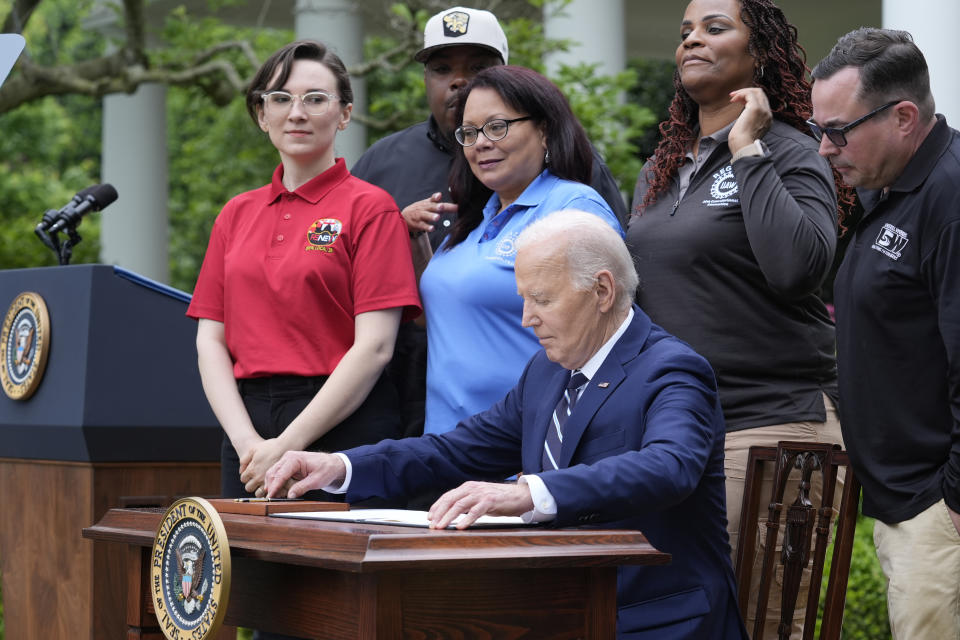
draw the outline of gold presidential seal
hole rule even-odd
[[[44,300],[39,294],[32,292],[23,292],[16,297],[8,309],[0,333],[0,355],[2,362],[0,369],[0,381],[7,396],[14,400],[27,400],[37,389],[42,379],[49,353],[50,335],[49,314]]]
[[[225,616],[230,590],[231,566],[229,545],[221,518],[212,505],[202,498],[192,497],[175,501],[166,512],[155,536],[152,555],[150,592],[159,625],[167,640],[208,640],[216,635]]]

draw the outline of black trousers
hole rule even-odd
[[[238,380],[238,388],[249,416],[258,434],[265,438],[276,438],[303,411],[325,382],[326,377],[274,376],[270,377]],[[382,375],[365,400],[355,412],[308,447],[309,451],[337,451],[365,444],[372,444],[386,438],[399,438],[404,435],[395,387]],[[221,450],[221,491],[223,498],[249,497],[239,476],[239,457],[225,434]],[[314,491],[303,497],[315,500],[343,501],[343,496]]]
[[[238,380],[238,388],[249,416],[259,435],[265,438],[276,438],[302,412],[326,381],[326,377],[272,376],[272,377]],[[395,386],[382,375],[365,400],[354,413],[309,446],[306,450],[331,452],[366,444],[372,444],[386,438],[399,438],[404,435]],[[239,457],[228,438],[224,435],[221,451],[221,491],[223,498],[249,497],[239,476]],[[343,502],[345,496],[319,491],[312,491],[304,495],[305,499]],[[254,631],[254,640],[297,640],[290,636]],[[385,506],[397,506],[373,500],[362,503],[364,507]]]

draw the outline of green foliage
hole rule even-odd
[[[171,285],[192,291],[213,221],[223,204],[232,196],[264,184],[278,161],[276,153],[246,115],[242,97],[211,84],[170,88],[167,92]],[[0,117],[0,268],[32,267],[56,264],[56,256],[34,237],[33,229],[46,209],[62,207],[78,190],[100,181],[101,101],[81,96],[62,96],[33,102]],[[563,67],[554,79],[570,99],[572,107],[624,190],[631,190],[639,169],[636,144],[657,118],[636,99],[621,100],[625,92],[642,91],[650,79],[630,71],[616,76],[596,76],[589,66]],[[409,43],[420,39],[425,21],[438,9],[426,2],[395,3],[390,14],[390,36],[370,37],[365,44],[367,60],[382,59],[383,64],[367,73],[369,134],[371,141],[425,119],[428,114],[421,65],[411,59]],[[293,38],[292,32],[231,27],[211,18],[192,17],[182,6],[173,9],[157,32],[165,46],[150,50],[150,62],[187,67],[201,49],[217,43],[246,39],[260,59]],[[25,31],[29,54],[42,63],[76,62],[101,54],[107,42],[100,34],[81,25],[94,0],[43,0]],[[546,39],[539,21],[532,19],[544,4],[561,11],[564,2],[531,0],[526,10],[497,8],[512,48],[510,62],[543,71],[544,54],[566,48],[568,43]],[[96,262],[99,254],[99,215],[87,217],[79,229],[84,240],[74,252],[73,263]],[[224,53],[242,74],[253,72],[253,64],[235,50]],[[0,11],[9,9],[10,0],[0,0]],[[216,0],[225,6],[237,0]]]
[[[0,116],[0,268],[22,268],[57,264],[56,255],[35,237],[33,230],[46,209],[56,209],[64,205],[77,191],[98,181],[100,160],[99,153],[99,139],[91,144],[91,131],[100,132],[100,110],[94,100],[71,96],[59,98],[46,98],[36,103],[25,105]],[[99,251],[99,219],[90,217],[79,230],[84,241],[73,251],[73,263],[96,262]]]
[[[392,67],[376,68],[365,76],[368,94],[367,121],[368,140],[370,144],[383,137],[426,119],[429,114],[426,98],[423,76],[423,66],[408,60],[390,60]],[[395,38],[368,37],[365,43],[365,58],[371,60],[386,56],[387,52],[394,50],[398,44]],[[407,29],[412,28],[408,22],[396,20]]]
[[[891,637],[889,627],[886,598],[887,584],[877,558],[873,541],[874,520],[860,515],[857,522],[846,596],[843,623],[843,639],[848,640],[886,640]],[[831,563],[833,546],[828,547],[824,576],[828,575]],[[820,599],[820,611],[822,615],[825,596],[826,581],[824,582]],[[819,637],[819,630],[820,621],[818,617],[815,636]]]
[[[652,110],[656,124],[667,118],[669,106],[675,94],[674,80],[675,64],[672,60],[650,59],[629,60],[628,67],[636,72],[637,82],[628,92],[629,101],[639,105],[644,105]],[[651,126],[637,140],[640,159],[644,161],[652,155],[659,140],[659,131],[657,126]]]
[[[0,269],[57,265],[56,255],[35,237],[33,230],[46,210],[60,208],[79,190],[97,181],[100,169],[101,106],[98,100],[80,96],[63,96],[56,98],[49,97],[0,115]],[[23,35],[27,40],[27,53],[41,63],[54,64],[94,55],[103,45],[102,38],[81,28],[80,17],[89,10],[92,0],[46,0],[34,16]],[[84,241],[73,251],[73,263],[95,262],[99,253],[99,220],[85,220],[79,231]],[[2,1],[0,5],[0,14],[9,11],[10,1]]]
[[[612,173],[622,189],[630,193],[642,165],[635,142],[646,130],[656,123],[656,117],[651,109],[628,100],[622,100],[621,96],[636,84],[636,71],[628,70],[613,76],[596,75],[596,65],[582,64],[574,67],[562,65],[555,80],[568,99],[574,112],[583,124],[591,140],[604,158]]]
[[[247,115],[241,97],[222,108],[214,108],[193,89],[171,89],[168,94],[168,119],[178,124],[168,128],[169,167],[170,177],[169,204],[170,226],[169,246],[171,285],[187,291],[192,291],[213,222],[223,204],[236,194],[265,184],[277,160],[276,152],[264,140]]]
[[[213,222],[222,207],[231,197],[267,183],[279,160],[276,150],[246,112],[244,95],[237,95],[225,105],[217,106],[208,99],[202,89],[172,87],[168,92],[167,102],[169,170],[170,262],[170,285],[186,291],[192,291],[203,259]],[[289,32],[260,31],[253,41],[258,54],[264,57],[293,38]]]
[[[50,65],[73,62],[101,55],[108,42],[101,36],[83,28],[81,23],[98,0],[44,0],[31,18],[26,29],[22,33],[27,42],[26,54],[39,64]],[[8,15],[12,3],[11,0],[0,0],[0,15]]]
[[[266,183],[278,161],[277,153],[245,112],[243,95],[211,95],[211,86],[171,87],[167,94],[171,285],[191,291],[204,254],[212,223],[223,204],[232,196]],[[70,95],[45,98],[0,115],[0,269],[57,265],[56,255],[35,237],[33,230],[45,210],[62,207],[78,190],[101,181],[100,153],[102,134],[102,108],[99,99]],[[30,55],[43,63],[74,62],[96,56],[104,45],[103,37],[81,26],[93,1],[45,0],[38,8],[25,31]],[[188,64],[200,48],[215,43],[241,39],[250,42],[260,59],[294,38],[290,31],[228,27],[215,20],[190,17],[181,7],[170,13],[162,28],[167,47],[151,52],[155,62]],[[98,262],[100,215],[86,217],[79,228],[83,241],[74,251],[72,263]],[[226,53],[242,73],[253,72],[253,65],[237,52]],[[156,151],[139,150],[131,153],[130,162],[136,162],[136,154]],[[0,2],[0,11],[8,9],[9,2]]]

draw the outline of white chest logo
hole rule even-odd
[[[720,206],[726,206],[740,202],[736,196],[738,192],[738,185],[733,174],[732,165],[727,165],[719,171],[713,174],[714,181],[710,188],[710,194],[711,198],[703,201],[704,205],[713,207]]]
[[[517,251],[516,244],[516,240],[519,234],[515,232],[503,234],[503,237],[499,238],[495,249],[496,259],[512,263]]]
[[[885,223],[882,228],[871,248],[880,252],[894,260],[898,260],[901,256],[903,250],[909,241],[909,237],[905,231],[899,229],[888,223]]]

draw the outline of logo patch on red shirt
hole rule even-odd
[[[342,224],[340,220],[329,218],[314,220],[307,233],[308,244],[304,250],[318,250],[314,248],[324,248],[328,251],[331,246],[335,244],[339,237],[342,229]]]

